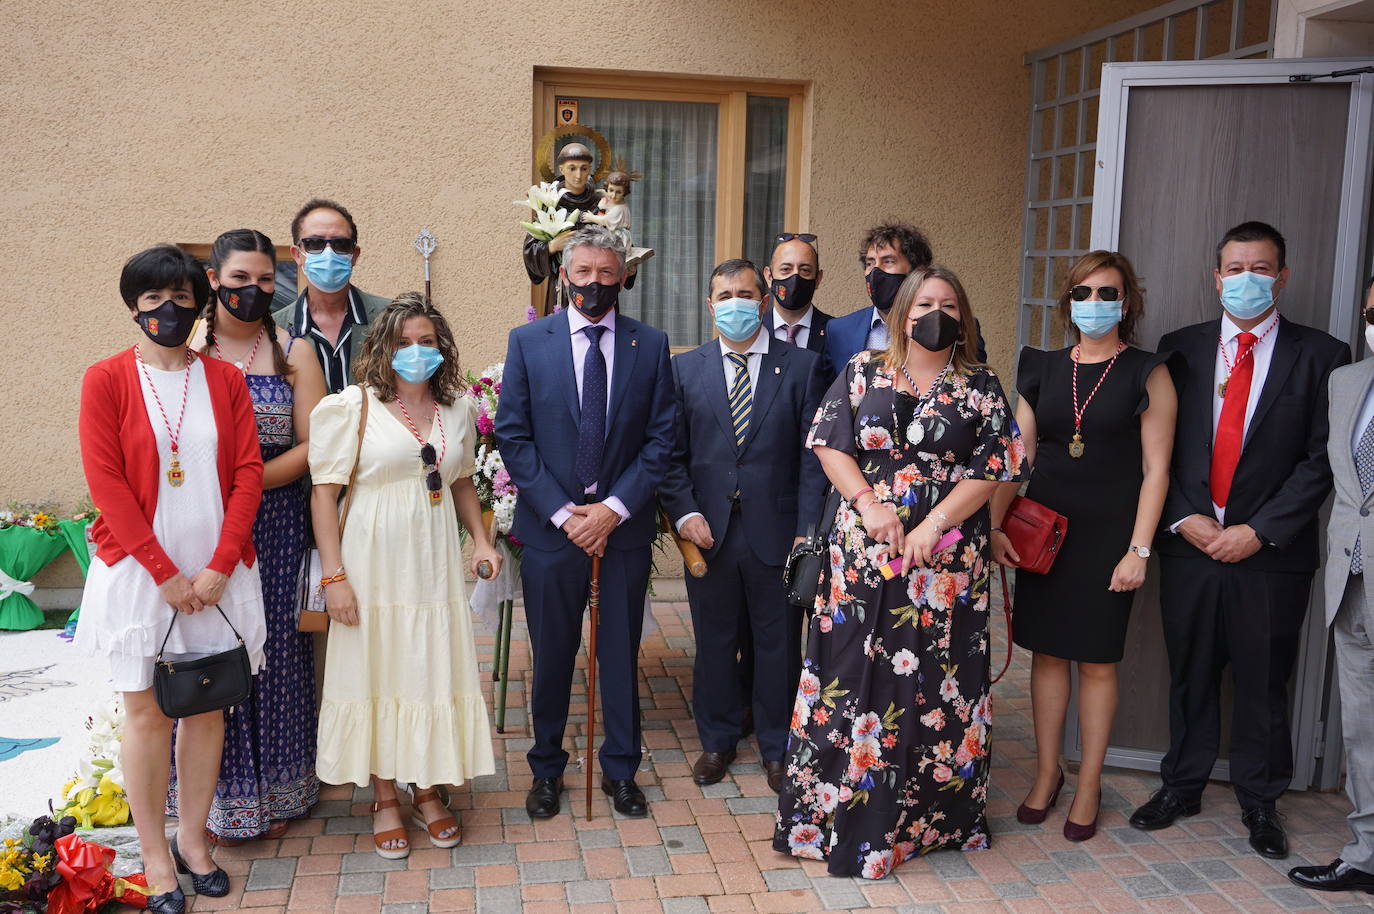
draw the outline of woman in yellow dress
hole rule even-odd
[[[379,855],[394,860],[410,853],[394,782],[415,783],[413,819],[438,847],[453,847],[460,839],[458,823],[440,801],[434,787],[494,772],[494,761],[465,589],[459,521],[474,541],[468,571],[487,560],[498,571],[502,561],[481,522],[481,507],[474,487],[475,419],[472,403],[464,394],[454,337],[444,317],[417,293],[405,293],[389,304],[375,320],[353,368],[358,383],[323,399],[312,413],[309,459],[313,483],[312,514],[321,560],[326,605],[331,619],[319,729],[317,769],[323,783],[374,785],[374,841]],[[351,504],[340,543],[338,507],[341,487],[347,484],[358,452]],[[365,396],[369,399],[360,453],[357,439]]]

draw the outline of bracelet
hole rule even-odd
[[[341,566],[336,573],[330,576],[325,576],[320,579],[320,586],[323,587],[336,582],[347,580],[347,575]]]
[[[854,494],[850,499],[851,502],[857,502],[857,500],[865,494],[871,493],[875,492],[872,486],[868,486],[862,488],[854,493]]]
[[[1004,530],[1000,527],[995,526],[990,528],[990,533],[1004,533]]]
[[[925,519],[930,520],[938,517],[938,520],[935,520],[935,525],[938,532],[942,532],[948,525],[949,519],[947,514],[933,507],[928,513]]]

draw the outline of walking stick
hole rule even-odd
[[[428,227],[424,227],[416,237],[413,245],[422,253],[424,260],[424,294],[426,304],[432,304],[431,293],[430,258],[438,243],[436,237]]]
[[[595,744],[595,716],[596,702],[597,636],[599,624],[599,581],[601,560],[600,556],[593,556],[589,592],[589,604],[590,632],[588,647],[588,659],[586,683],[587,695],[587,759],[585,771],[586,817],[589,821],[592,817],[593,764]]]

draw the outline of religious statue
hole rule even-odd
[[[602,197],[598,213],[583,213],[580,221],[599,224],[613,231],[621,240],[628,252],[626,263],[629,276],[637,271],[639,264],[653,256],[653,249],[633,247],[631,233],[631,214],[626,198],[631,194],[631,183],[638,175],[617,169],[606,177],[603,188],[599,192]]]

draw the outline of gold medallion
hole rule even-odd
[[[181,468],[178,458],[174,452],[167,473],[167,478],[170,485],[174,487],[178,487],[182,485],[184,480],[184,474]]]
[[[442,491],[429,491],[429,499],[432,506],[438,506],[442,501]]]
[[[1082,457],[1085,449],[1081,434],[1075,432],[1068,446],[1068,451],[1071,457],[1076,459]]]
[[[1226,394],[1229,384],[1229,377],[1218,385],[1217,391],[1220,398],[1225,399]]]

